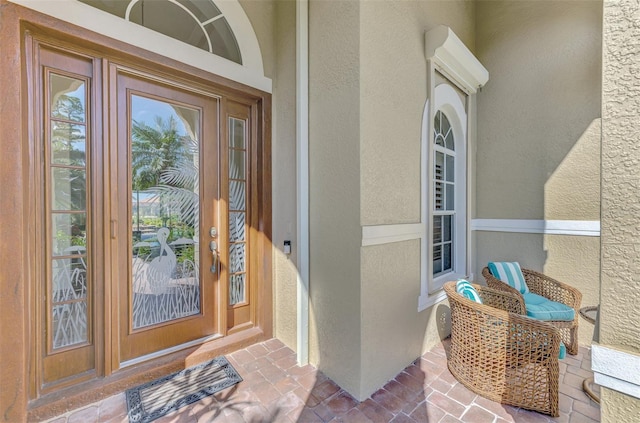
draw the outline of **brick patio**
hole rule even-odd
[[[360,403],[312,366],[297,367],[295,353],[275,338],[238,351],[227,356],[245,381],[155,421],[161,423],[203,423],[207,422],[248,423],[292,422],[309,423],[342,422],[367,423],[438,422],[442,423],[465,422],[476,423],[537,422],[591,423],[600,421],[600,407],[582,391],[583,380],[593,375],[590,369],[590,350],[581,347],[578,356],[568,356],[560,362],[560,416],[556,418],[493,402],[476,395],[456,381],[446,367],[446,341],[425,354],[365,401]],[[105,423],[128,422],[124,393],[48,420],[57,423]]]

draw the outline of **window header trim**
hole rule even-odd
[[[425,33],[425,49],[426,59],[433,62],[437,70],[453,81],[468,94],[472,94],[476,93],[478,89],[485,85],[489,78],[489,72],[448,26],[440,25]]]

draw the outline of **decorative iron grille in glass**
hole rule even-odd
[[[78,0],[84,3],[173,38],[240,64],[242,64],[241,53],[236,39],[226,19],[212,0]]]
[[[87,249],[87,156],[87,80],[57,74],[50,72],[46,80],[50,114],[46,121],[49,133],[46,160],[48,171],[46,190],[49,198],[47,208],[50,214],[50,227],[48,231],[51,271],[48,293],[49,306],[47,328],[51,336],[52,349],[58,349],[88,342],[90,334],[89,304],[90,288],[87,276],[87,262],[89,255]]]
[[[132,221],[132,304],[134,329],[157,324],[200,313],[200,295],[199,260],[198,236],[200,232],[199,221],[199,140],[200,114],[198,110],[136,95],[131,95],[131,111]]]
[[[246,302],[246,255],[247,241],[245,228],[247,212],[246,195],[246,157],[247,151],[245,129],[245,121],[234,118],[229,118],[229,250],[229,305]]]
[[[455,211],[455,143],[453,132],[449,120],[443,112],[437,110],[434,121],[434,173],[433,177],[434,183],[433,238],[433,276],[451,271],[453,267],[453,258],[452,254],[453,242],[452,234]]]

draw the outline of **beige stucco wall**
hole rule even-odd
[[[400,2],[362,2],[360,21],[360,45],[361,71],[360,75],[361,181],[361,225],[420,223],[420,162],[422,118],[426,99],[427,67],[424,49],[424,32],[440,24],[450,26],[470,49],[474,48],[475,2],[404,1]],[[362,378],[360,391],[362,398],[369,395],[449,333],[446,323],[449,308],[443,303],[418,313],[418,298],[420,294],[420,244],[417,240],[361,248],[361,303],[362,323],[361,354]]]
[[[359,75],[360,63],[359,20],[360,6],[358,2],[342,1],[311,1],[309,5],[310,95],[309,149],[310,163],[310,280],[311,309],[310,318],[310,360],[347,391],[358,397],[360,390],[360,294],[361,290],[360,271],[360,125],[360,92]]]
[[[637,229],[640,225],[640,198],[638,188],[640,184],[640,151],[638,147],[640,128],[640,63],[637,59],[640,55],[640,28],[637,24],[640,20],[640,5],[634,0],[605,1],[604,8],[603,48],[602,191],[602,261],[601,266],[600,341],[602,345],[640,355],[640,314],[638,310],[640,286],[640,240]],[[640,413],[640,400],[612,390],[603,389],[602,422],[636,422]]]
[[[360,124],[362,132],[361,194],[361,219],[363,225],[414,223],[420,221],[420,146],[422,117],[426,99],[426,76],[427,70],[424,49],[424,32],[440,24],[449,25],[470,49],[474,49],[474,2],[457,1],[371,1],[362,3],[361,24],[361,119]]]
[[[490,1],[477,4],[477,56],[490,73],[490,79],[478,96],[477,209],[477,218],[599,220],[599,176],[598,171],[599,141],[593,137],[592,121],[600,117],[601,21],[601,3],[594,1]]]
[[[368,247],[364,247],[362,253],[362,352],[362,373],[361,392],[367,396],[391,379],[423,353],[450,334],[450,312],[446,301],[419,313],[417,311],[417,300],[420,294],[420,268],[418,264],[420,259],[420,249],[419,240],[412,240]]]
[[[490,1],[477,4],[477,55],[490,74],[490,79],[478,97],[478,131],[475,182],[477,196],[475,218],[596,221],[600,220],[600,122],[602,3],[595,1]],[[523,266],[546,273],[579,289],[583,294],[583,305],[597,305],[599,301],[599,237],[509,233],[475,232],[474,237],[475,256],[474,271],[476,280],[482,281],[481,270],[488,261],[500,260],[519,261]],[[583,345],[590,345],[593,334],[593,325],[580,319],[579,341]]]
[[[473,49],[474,19],[474,2],[429,2],[413,1],[391,2],[311,1],[310,6],[310,36],[311,278],[311,361],[357,398],[365,399],[440,338],[435,317],[436,307],[421,313],[417,311],[420,288],[420,249],[417,241],[362,248],[361,225],[420,222],[420,151],[422,115],[426,99],[426,62],[424,54],[424,32],[438,24],[449,25]]]
[[[296,206],[296,47],[295,21],[296,5],[295,1],[267,1],[241,0],[240,2],[256,33],[261,50],[266,76],[272,78],[273,87],[272,106],[272,238],[274,255],[273,260],[273,285],[274,335],[292,349],[296,350],[297,324],[297,310],[296,295],[297,273],[296,240],[297,233]],[[284,240],[292,240],[292,254],[287,256],[283,252]]]

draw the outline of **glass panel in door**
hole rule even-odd
[[[118,211],[118,243],[119,288],[127,297],[120,296],[119,343],[121,363],[221,333],[220,321],[215,312],[219,294],[217,259],[209,248],[217,229],[218,171],[218,139],[217,122],[218,100],[184,88],[177,88],[122,72],[118,74],[118,189],[115,194]]]
[[[221,182],[223,186],[222,197],[228,199],[225,216],[228,227],[226,241],[227,255],[223,256],[227,266],[221,267],[221,278],[226,284],[228,290],[227,309],[227,333],[231,334],[253,326],[255,321],[255,312],[253,306],[256,301],[256,291],[252,285],[252,235],[251,218],[252,214],[251,177],[253,170],[250,158],[252,144],[251,109],[247,105],[228,101],[226,112],[226,128],[223,138],[223,145],[227,153],[227,164],[226,179]]]
[[[86,82],[80,79],[50,73],[48,83],[50,90],[51,107],[50,120],[50,187],[46,190],[50,195],[51,224],[52,280],[50,327],[47,332],[52,334],[52,351],[89,341],[89,329],[87,270],[87,227],[86,144],[86,115],[85,98]]]
[[[234,305],[246,302],[246,252],[247,246],[246,227],[247,215],[246,192],[246,178],[245,165],[247,152],[245,136],[245,121],[231,116],[228,123],[229,127],[229,224],[229,305]]]
[[[133,330],[166,322],[200,313],[200,303],[199,250],[200,219],[199,182],[200,116],[199,110],[137,95],[131,95],[131,155],[132,177],[131,181],[133,221],[131,241],[133,248],[132,268],[133,300]]]

